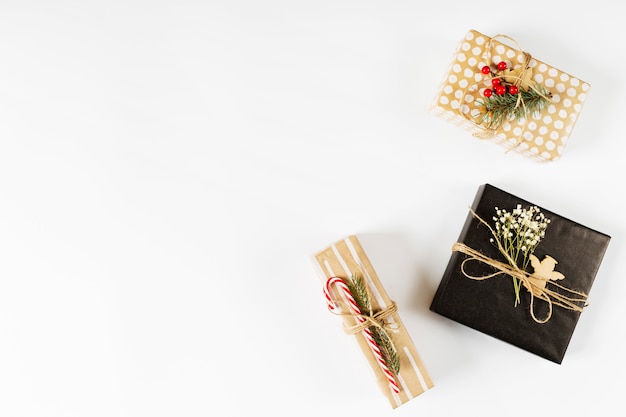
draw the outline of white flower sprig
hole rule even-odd
[[[544,236],[548,225],[550,221],[540,210],[537,206],[530,206],[528,209],[522,208],[520,204],[511,212],[495,207],[496,215],[492,218],[495,222],[495,233],[500,243],[506,252],[519,268],[526,270],[530,261],[530,256],[534,251]],[[515,292],[515,307],[520,303],[520,291],[522,284],[518,278],[513,277],[513,281]],[[491,237],[490,241],[495,244],[495,240]]]

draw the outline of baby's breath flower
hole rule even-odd
[[[511,212],[495,207],[496,216],[493,216],[495,227],[495,235],[500,244],[510,258],[521,268],[525,270],[528,266],[530,260],[530,256],[545,235],[545,231],[550,221],[540,210],[537,206],[531,206],[524,209],[520,203]],[[519,291],[522,285],[514,279],[516,294],[516,303],[519,303]],[[495,239],[490,239],[491,244],[495,244]]]

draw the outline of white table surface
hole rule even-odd
[[[612,2],[527,1],[522,4],[485,2],[263,1],[63,1],[0,1],[0,415],[15,417],[338,415],[373,416],[464,416],[595,415],[622,407],[625,365],[624,274],[625,87],[623,77],[626,29],[620,4]],[[558,365],[440,317],[428,309],[475,192],[487,182],[613,237],[562,365]],[[489,35],[508,34],[536,57],[591,83],[591,90],[561,160],[542,163],[481,140],[427,112],[460,40],[470,28]],[[310,258],[313,253],[352,233],[372,248],[371,258],[435,382],[435,388],[393,411],[380,392],[354,343],[327,309]]]

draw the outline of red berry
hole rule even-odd
[[[518,92],[519,91],[517,86],[513,85],[512,85],[508,87],[508,92],[513,95],[517,94]]]
[[[490,67],[486,65],[482,67],[481,72],[484,74],[489,74],[491,71]]]
[[[506,87],[502,85],[498,85],[495,87],[495,91],[497,95],[504,95],[506,92]]]
[[[483,93],[484,96],[487,97],[487,98],[492,96],[493,92],[491,89],[485,89]]]
[[[507,67],[507,66],[506,62],[502,61],[497,64],[497,69],[501,71],[505,70]]]
[[[494,86],[495,87],[501,84],[501,82],[500,78],[494,78],[491,80],[492,86]]]

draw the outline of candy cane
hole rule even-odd
[[[338,307],[333,300],[332,297],[330,288],[334,285],[338,286],[342,291],[352,310],[358,323],[362,323],[366,321],[366,319],[362,317],[362,313],[348,287],[342,278],[336,277],[332,277],[327,280],[324,288],[324,292],[329,310],[336,311]],[[364,328],[362,332],[368,344],[375,356],[380,367],[387,379],[390,387],[394,393],[399,393],[399,388],[394,375],[389,369],[385,359],[369,328]]]

